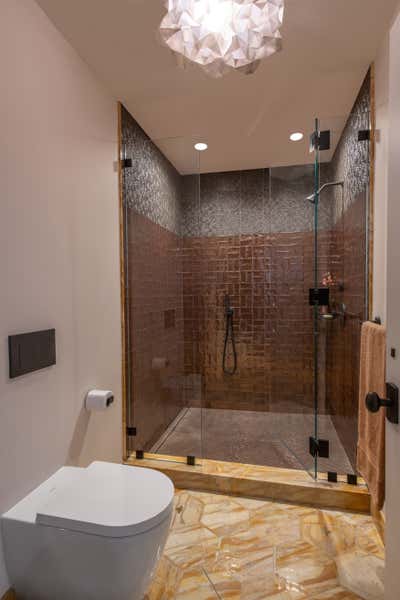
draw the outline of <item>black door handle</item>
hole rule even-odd
[[[386,407],[386,416],[389,421],[395,424],[399,423],[399,412],[398,389],[394,384],[388,383],[386,385],[387,398],[383,399],[375,392],[369,392],[366,397],[365,402],[368,410],[373,413],[377,413],[381,407]]]

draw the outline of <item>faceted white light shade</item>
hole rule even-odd
[[[199,65],[214,77],[219,77],[230,70],[240,70],[249,73],[254,72],[262,59],[273,54],[281,49],[281,37],[279,29],[283,22],[284,0],[165,0],[167,12],[160,25],[160,31],[162,39],[166,45],[184,61],[190,61]]]
[[[204,151],[208,149],[208,145],[206,143],[202,142],[199,142],[195,144],[194,147],[197,151]]]

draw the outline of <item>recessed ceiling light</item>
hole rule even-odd
[[[194,145],[194,148],[198,151],[203,151],[207,150],[208,146],[207,144],[203,142],[199,142]]]
[[[300,141],[302,140],[304,136],[303,133],[299,132],[295,132],[290,135],[290,140],[296,142],[296,141]]]

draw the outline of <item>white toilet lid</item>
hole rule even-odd
[[[162,522],[169,513],[174,498],[174,488],[170,479],[156,470],[102,462],[94,462],[86,469],[82,469],[81,473],[67,486],[54,487],[48,500],[37,512],[36,522],[48,526],[109,537],[127,537],[146,531]]]

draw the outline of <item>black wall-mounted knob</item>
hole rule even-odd
[[[387,398],[383,399],[375,392],[368,393],[365,400],[366,406],[369,411],[373,413],[377,413],[381,407],[386,407],[386,415],[389,421],[396,424],[399,422],[399,412],[398,389],[394,384],[386,383]]]
[[[389,406],[393,403],[392,402],[385,399],[381,399],[377,393],[375,392],[371,392],[367,394],[366,399],[366,404],[367,408],[370,412],[374,413],[378,412],[381,406]]]

